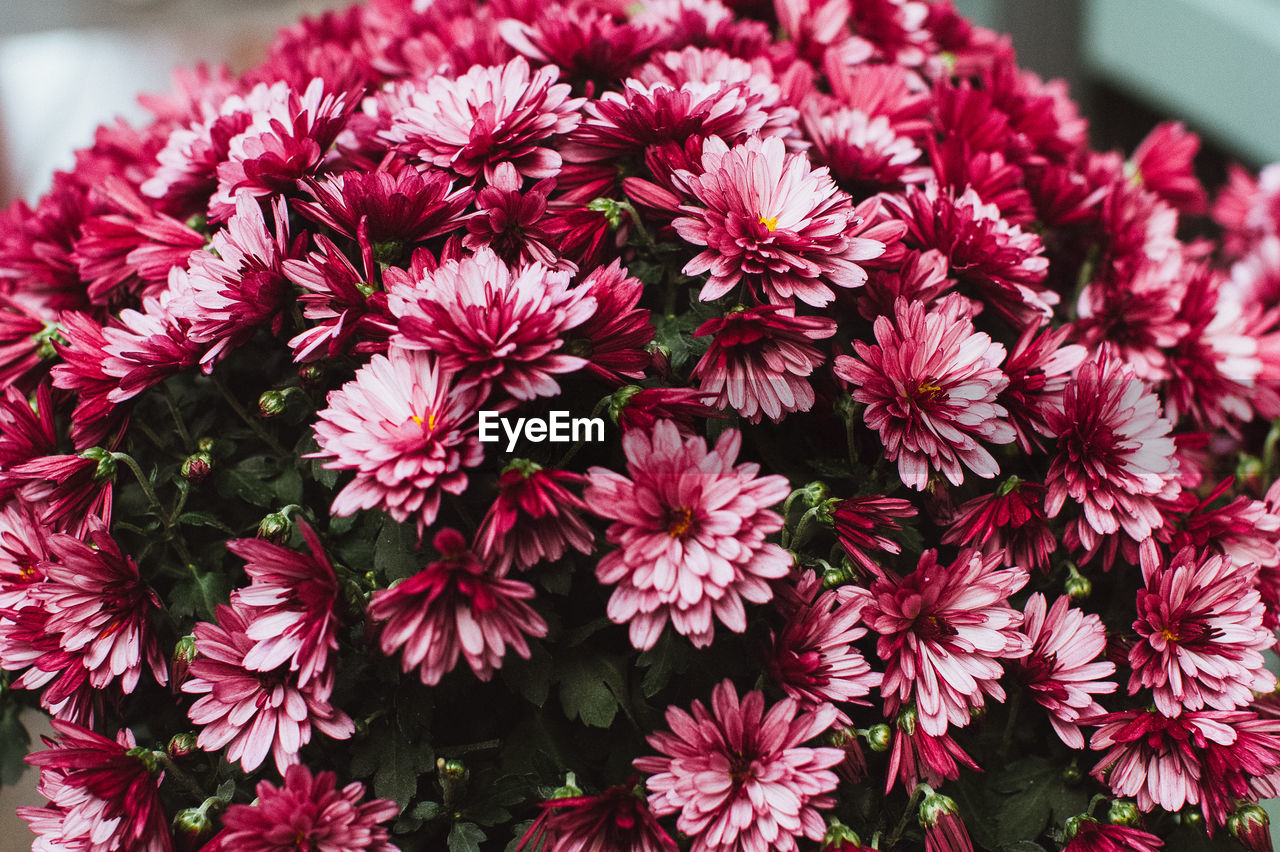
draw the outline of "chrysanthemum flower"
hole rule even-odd
[[[48,561],[49,555],[46,540],[49,532],[40,524],[33,508],[19,501],[7,501],[0,504],[0,609],[20,609],[35,602],[29,592],[45,580],[41,563]]]
[[[1110,342],[1118,356],[1143,380],[1153,383],[1168,379],[1167,351],[1179,342],[1189,331],[1188,323],[1179,316],[1179,308],[1185,295],[1187,272],[1182,263],[1144,263],[1132,274],[1098,276],[1083,288],[1076,306],[1079,319],[1073,325],[1077,340],[1094,350],[1104,342]]]
[[[615,393],[610,404],[610,412],[623,432],[634,429],[650,431],[658,420],[669,420],[675,423],[683,435],[692,435],[699,420],[724,416],[722,412],[711,407],[705,402],[706,394],[697,388],[669,388],[665,387],[641,388],[629,384]]]
[[[500,163],[496,169],[493,181],[476,194],[476,214],[466,220],[467,233],[462,242],[463,247],[474,250],[488,246],[507,263],[525,265],[536,263],[559,271],[575,271],[575,265],[553,248],[557,241],[548,229],[545,215],[549,196],[556,186],[555,179],[547,178],[526,189],[514,166],[509,163]]]
[[[418,281],[407,282],[397,279],[388,282],[389,307],[399,319],[399,332],[392,341],[405,348],[435,353],[443,370],[456,374],[459,384],[496,385],[519,401],[560,394],[560,387],[552,375],[579,370],[587,361],[562,353],[564,333],[588,320],[597,306],[594,298],[583,287],[569,288],[569,273],[552,271],[538,264],[511,269],[490,248],[481,248],[472,256],[445,261]]]
[[[704,302],[722,297],[742,281],[772,302],[786,304],[793,297],[819,308],[834,300],[832,285],[849,289],[864,284],[868,273],[856,263],[881,256],[886,244],[873,236],[880,232],[856,214],[848,195],[838,190],[824,168],[812,169],[805,154],[787,152],[782,139],[753,137],[732,149],[717,137],[709,137],[703,144],[700,175],[684,171],[678,175],[699,202],[679,208],[686,214],[671,224],[687,243],[707,247],[683,268],[684,275],[711,274],[700,295]],[[881,236],[896,238],[900,232],[893,228]]]
[[[373,289],[370,279],[374,263],[372,246],[365,240],[358,239],[363,270],[359,272],[351,261],[328,237],[317,233],[313,238],[319,251],[310,253],[306,259],[286,259],[282,265],[285,276],[304,291],[296,297],[304,317],[316,324],[304,330],[288,341],[296,362],[304,362],[343,355],[349,348],[357,352],[385,351],[396,328],[396,322],[387,305],[386,292]]]
[[[919,820],[925,831],[925,842],[926,852],[973,852],[973,846],[965,824],[954,801],[947,797],[936,793],[930,793],[925,796],[919,810]]]
[[[1008,412],[994,401],[1009,382],[999,366],[1006,352],[1001,344],[993,343],[987,334],[975,331],[971,320],[961,314],[958,300],[948,299],[934,311],[927,311],[923,303],[898,300],[894,318],[879,317],[874,324],[877,346],[854,341],[856,356],[838,356],[835,360],[835,374],[855,387],[852,399],[867,405],[863,418],[869,427],[879,432],[889,461],[896,461],[902,482],[919,491],[926,488],[930,469],[943,473],[953,485],[963,483],[962,466],[987,479],[999,473],[999,465],[978,439],[995,444],[1013,443],[1017,434],[1004,418]]]
[[[1276,687],[1276,678],[1266,667],[1262,653],[1276,643],[1275,635],[1264,625],[1265,608],[1256,587],[1257,565],[1234,565],[1231,559],[1211,552],[1199,557],[1192,546],[1180,550],[1167,567],[1144,566],[1143,575],[1146,588],[1138,592],[1136,603],[1138,617],[1132,625],[1140,638],[1129,651],[1129,663],[1133,671],[1129,684],[1130,695],[1142,688],[1152,688],[1155,705],[1164,715],[1175,716],[1186,710],[1199,710],[1206,706],[1229,711],[1251,703],[1254,692],[1268,692]]]
[[[420,534],[435,520],[443,491],[457,495],[467,487],[467,476],[463,469],[479,465],[484,454],[474,434],[475,413],[483,399],[481,388],[454,388],[453,377],[441,371],[433,357],[423,352],[409,352],[393,347],[387,356],[375,355],[346,385],[328,395],[328,408],[318,413],[314,433],[327,469],[355,470],[356,476],[335,498],[331,511],[342,517],[363,509],[382,508],[398,521],[414,520]]]
[[[699,700],[694,702],[691,715],[676,707],[667,708],[666,719],[671,731],[651,734],[647,741],[660,755],[635,759],[636,768],[649,774],[650,807],[660,816],[678,812],[677,829],[694,839],[691,852],[796,852],[798,836],[821,840],[827,828],[817,809],[830,807],[833,801],[827,794],[836,788],[839,779],[830,769],[845,757],[840,749],[801,746],[830,726],[836,711],[829,706],[810,713],[798,713],[798,703],[789,697],[766,710],[763,693],[750,692],[740,700],[732,683],[726,679],[713,689],[710,712]]]
[[[555,176],[563,160],[550,144],[551,137],[569,132],[580,122],[581,99],[571,99],[569,84],[555,84],[559,71],[553,66],[544,66],[531,73],[528,61],[519,55],[502,66],[475,67],[455,78],[445,75],[432,76],[408,95],[408,107],[394,116],[391,128],[382,135],[410,157],[471,179],[482,173],[486,182],[492,182],[498,163],[511,162],[523,176],[538,179]]]
[[[584,478],[579,474],[546,468],[525,460],[516,460],[498,478],[499,495],[482,520],[476,534],[477,554],[492,566],[497,575],[505,575],[513,565],[524,571],[541,561],[556,562],[562,558],[568,547],[589,555],[594,548],[594,534],[581,516],[587,507],[567,486],[580,484]]]
[[[807,135],[814,143],[814,160],[827,167],[839,185],[851,192],[858,191],[864,194],[895,189],[906,183],[921,182],[928,174],[927,170],[914,165],[923,154],[909,137],[896,135],[887,115],[870,116],[861,110],[839,107],[831,111],[810,110],[804,114],[804,124]]]
[[[534,852],[677,852],[676,843],[662,827],[642,796],[638,795],[634,783],[614,786],[595,796],[580,795],[548,800],[541,804],[542,812],[521,838],[515,852],[528,849]]]
[[[1076,370],[1059,402],[1047,409],[1046,425],[1057,443],[1057,453],[1047,475],[1046,513],[1050,518],[1058,516],[1068,497],[1082,506],[1083,519],[1075,525],[1082,544],[1092,551],[1101,536],[1122,531],[1139,543],[1164,523],[1153,498],[1172,499],[1177,493],[1177,462],[1169,421],[1161,416],[1160,402],[1132,370],[1104,349]]]
[[[815,709],[824,705],[849,702],[867,704],[859,700],[880,684],[881,675],[873,671],[853,643],[867,634],[860,621],[861,601],[854,599],[839,600],[835,589],[823,591],[821,577],[810,571],[805,571],[797,577],[796,587],[782,592],[777,604],[787,620],[781,633],[772,636],[769,669],[774,679],[788,696],[797,700],[803,709]],[[853,721],[837,706],[836,723],[849,726]]]
[[[877,654],[886,665],[881,691],[890,715],[910,700],[916,703],[921,729],[935,737],[944,734],[948,726],[963,727],[971,722],[970,709],[984,706],[986,695],[1003,702],[1005,694],[999,683],[1003,670],[1000,660],[1024,657],[1030,648],[1030,640],[1018,630],[1023,615],[1010,607],[1006,599],[1028,582],[1028,574],[1022,567],[996,571],[1001,556],[984,556],[973,550],[963,551],[949,567],[938,564],[936,551],[926,549],[913,573],[902,579],[887,572],[867,589],[855,586],[841,586],[841,595],[863,602],[862,621],[878,634]]]
[[[52,354],[49,336],[57,313],[49,310],[47,318],[40,316],[44,311],[15,300],[5,293],[0,293],[0,385],[29,389],[42,374],[41,365]]]
[[[162,606],[156,594],[141,581],[135,561],[124,555],[99,518],[88,518],[86,541],[61,533],[51,534],[46,541],[51,559],[39,566],[47,580],[32,593],[48,616],[45,630],[59,636],[60,647],[81,657],[93,687],[102,689],[118,678],[123,692],[132,693],[139,680],[144,664],[150,668],[157,682],[162,685],[168,682],[168,671],[150,620]]]
[[[943,543],[977,547],[985,554],[1001,553],[1004,565],[1049,571],[1051,556],[1058,544],[1046,518],[1043,503],[1045,490],[1043,486],[1011,476],[992,493],[980,495],[960,505],[950,523],[950,527],[943,537]]]
[[[1034,327],[1026,328],[1011,350],[1002,370],[1010,381],[999,396],[999,402],[1007,409],[1010,425],[1014,428],[1019,445],[1026,454],[1043,448],[1040,436],[1050,435],[1045,419],[1046,408],[1059,399],[1069,380],[1069,374],[1087,357],[1088,351],[1079,344],[1064,344],[1071,332],[1069,325],[1037,333]]]
[[[410,245],[447,232],[462,225],[461,214],[473,197],[473,191],[466,187],[455,190],[446,173],[434,171],[421,174],[409,167],[393,172],[382,169],[368,173],[351,170],[331,176],[322,181],[308,180],[302,186],[315,200],[295,203],[294,208],[309,219],[332,228],[344,236],[354,240],[362,225],[369,241],[374,244],[399,243]]]
[[[487,681],[502,664],[508,646],[526,660],[531,653],[526,637],[539,638],[547,634],[547,623],[526,602],[534,597],[534,588],[525,582],[496,576],[467,547],[464,537],[451,527],[437,533],[432,543],[442,558],[429,564],[423,571],[374,595],[368,607],[368,617],[383,623],[380,642],[383,653],[390,655],[401,652],[401,669],[407,673],[416,666],[422,683],[432,686],[455,667],[462,655],[479,679]]]
[[[1163,840],[1143,829],[1102,823],[1090,817],[1082,816],[1068,819],[1065,835],[1067,843],[1062,852],[1156,852],[1163,847]]]
[[[840,501],[832,513],[832,523],[837,538],[845,551],[854,562],[873,574],[881,574],[881,568],[866,551],[876,551],[891,554],[901,553],[901,546],[885,533],[898,532],[902,528],[897,519],[915,517],[918,510],[906,499],[878,496],[848,498]]]
[[[197,741],[200,748],[210,752],[226,748],[226,760],[240,764],[245,772],[255,771],[270,754],[282,775],[290,765],[297,762],[299,749],[310,741],[313,729],[335,739],[348,739],[355,730],[351,718],[319,696],[331,694],[333,673],[330,669],[302,688],[285,665],[266,673],[247,668],[244,661],[257,645],[246,633],[251,621],[233,606],[218,605],[216,623],[198,622],[193,630],[198,657],[190,663],[188,679],[182,684],[182,691],[201,696],[188,710],[189,719],[201,728]]]
[[[295,764],[285,769],[283,786],[277,787],[267,780],[260,781],[255,789],[256,799],[251,805],[232,804],[222,818],[224,829],[203,852],[290,852],[297,849],[338,850],[345,852],[398,852],[398,847],[390,842],[388,829],[380,825],[398,815],[399,807],[387,798],[360,803],[365,794],[365,786],[355,781],[338,790],[333,772],[312,773],[305,765]]]
[[[938,786],[946,780],[958,780],[961,765],[973,771],[980,771],[978,766],[947,732],[935,737],[918,725],[918,713],[913,704],[905,704],[898,712],[893,724],[895,729],[885,777],[885,794],[889,793],[897,781],[901,782],[904,790],[912,792],[921,781],[931,786]]]
[[[836,330],[836,322],[824,317],[795,316],[794,308],[777,305],[764,305],[733,311],[721,318],[708,320],[695,330],[694,337],[712,336],[711,345],[690,374],[718,408],[731,407],[753,424],[766,416],[778,423],[787,413],[809,411],[815,400],[810,374],[825,361],[826,356],[814,345],[814,341],[832,336]]]
[[[643,651],[653,646],[669,619],[679,634],[689,636],[698,648],[711,644],[714,631],[713,617],[736,633],[747,629],[743,599],[760,604],[773,597],[767,581],[787,575],[793,557],[764,537],[782,528],[782,517],[768,508],[784,499],[791,490],[785,478],[775,475],[758,477],[759,464],[734,464],[742,441],[738,430],[727,430],[709,452],[703,437],[682,437],[674,422],[657,422],[651,433],[628,429],[622,438],[629,478],[600,467],[590,468],[584,500],[595,513],[613,520],[606,537],[619,548],[603,556],[596,570],[599,582],[615,586],[606,613],[617,624],[628,624],[631,643]]]
[[[175,297],[169,289],[154,297],[143,298],[142,311],[122,309],[117,316],[120,325],[107,325],[101,332],[107,343],[99,354],[104,375],[118,380],[118,386],[107,393],[107,400],[115,405],[125,402],[170,377],[198,365],[206,347],[191,339],[189,321],[174,314],[171,308]]]
[[[645,348],[653,338],[654,329],[650,322],[650,310],[637,307],[644,290],[643,284],[631,275],[616,260],[607,266],[598,266],[589,273],[579,286],[597,303],[592,315],[568,334],[567,353],[587,359],[586,370],[608,381],[620,383],[626,379],[641,380],[652,358]]]
[[[1106,752],[1091,773],[1108,785],[1115,795],[1135,798],[1140,811],[1149,812],[1157,806],[1174,813],[1187,805],[1199,804],[1210,832],[1224,824],[1237,799],[1255,800],[1280,794],[1280,720],[1259,718],[1256,713],[1240,711],[1189,711],[1172,718],[1150,710],[1131,710],[1110,714],[1094,722],[1101,725],[1090,741],[1090,749]]]
[[[54,719],[51,723],[58,736],[44,741],[51,748],[27,756],[27,763],[40,768],[39,793],[49,801],[44,807],[20,807],[17,812],[37,835],[33,850],[83,850],[87,852],[170,852],[172,846],[167,821],[158,793],[159,779],[149,770],[142,758],[129,753],[137,745],[131,732],[123,727],[114,741],[72,723]]]
[[[227,542],[226,549],[245,560],[244,570],[250,579],[250,585],[233,591],[232,604],[247,620],[246,634],[255,644],[243,659],[245,668],[267,673],[287,663],[291,671],[297,672],[297,686],[303,687],[326,670],[329,656],[338,648],[337,632],[339,621],[334,611],[339,589],[333,569],[314,530],[301,518],[296,523],[311,553],[305,554],[259,539],[238,539]],[[325,699],[329,696],[318,690],[318,698]]]
[[[1033,699],[1048,711],[1050,722],[1062,741],[1071,748],[1083,749],[1085,744],[1079,725],[1081,719],[1101,715],[1104,711],[1092,696],[1113,693],[1118,685],[1106,679],[1115,673],[1115,663],[1097,659],[1106,647],[1106,633],[1099,616],[1070,607],[1069,597],[1060,597],[1048,608],[1044,595],[1037,592],[1031,595],[1024,609],[1022,631],[1031,642],[1031,653],[1015,662],[1013,667],[1017,677],[1030,693]]]
[[[1163,122],[1154,128],[1136,148],[1125,172],[1131,175],[1131,179],[1181,211],[1189,213],[1203,213],[1206,205],[1206,194],[1195,175],[1192,163],[1199,148],[1199,138],[1179,122]]]

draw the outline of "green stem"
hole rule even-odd
[[[193,561],[185,543],[175,530],[176,518],[185,502],[186,488],[181,489],[179,500],[172,511],[166,510],[160,500],[149,479],[143,472],[137,461],[130,455],[120,452],[110,454],[114,460],[125,465],[130,469],[157,517],[164,527],[166,542],[172,546],[184,563],[190,565]]]
[[[185,425],[172,394],[167,385],[162,383],[159,387],[165,403],[169,410],[185,449],[187,453],[195,452],[196,447]]]
[[[892,832],[886,839],[886,847],[890,849],[895,848],[907,826],[910,818],[916,811],[920,799],[929,788],[923,784],[917,784],[911,795],[907,806],[902,816]]]
[[[1013,692],[1008,703],[1009,713],[1003,733],[999,754],[1001,760],[1006,758],[1011,747],[1021,703],[1022,694],[1020,690]]]
[[[170,775],[189,793],[198,799],[204,799],[208,796],[193,779],[184,770],[180,769],[172,759],[164,751],[154,751],[158,763],[164,767],[166,775]]]
[[[259,438],[265,442],[272,451],[282,458],[287,458],[292,455],[254,418],[248,412],[235,397],[220,376],[215,373],[211,378],[215,386],[233,410],[240,418]]]

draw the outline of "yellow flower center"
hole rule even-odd
[[[426,419],[426,428],[430,431],[434,431],[436,424],[436,416],[434,412],[429,412]],[[411,418],[419,427],[423,425],[424,421],[422,417],[413,414]]]
[[[930,401],[936,401],[942,394],[942,389],[939,385],[932,384],[927,380],[918,385],[917,391],[917,398],[921,398]]]
[[[766,217],[762,215],[759,218],[759,223],[765,226],[768,231],[772,233],[776,230],[778,223],[778,217]]]
[[[674,538],[682,536],[687,532],[692,523],[693,518],[693,514],[691,509],[687,507],[681,507],[674,512],[668,528],[669,537]]]

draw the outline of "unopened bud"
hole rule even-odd
[[[197,485],[207,478],[213,469],[213,460],[208,452],[197,452],[187,457],[181,466],[180,473],[183,478]]]
[[[893,738],[893,732],[889,725],[883,723],[879,723],[868,728],[866,734],[866,739],[869,747],[873,752],[882,753],[889,750],[892,744]]]
[[[101,447],[91,447],[78,454],[80,458],[91,461],[96,462],[97,466],[93,475],[93,481],[97,484],[103,484],[113,481],[116,475],[117,463],[112,453]]]
[[[1083,780],[1084,776],[1079,767],[1075,765],[1069,765],[1063,769],[1061,776],[1063,781],[1068,784],[1073,785],[1079,784]]]
[[[1069,598],[1073,601],[1081,601],[1087,599],[1092,593],[1092,582],[1080,573],[1074,565],[1068,565],[1069,574],[1064,583],[1064,590]]]
[[[467,774],[467,770],[463,762],[459,760],[446,760],[441,758],[437,760],[437,770],[440,775],[444,777],[456,781],[465,778]]]
[[[258,402],[259,415],[266,419],[277,417],[285,411],[287,404],[287,398],[285,393],[279,390],[266,390],[260,396]]]
[[[671,354],[670,348],[664,345],[656,343],[649,343],[646,348],[650,355],[652,368],[663,378],[670,378],[671,372],[670,364]]]
[[[289,531],[290,522],[283,512],[274,512],[265,516],[258,524],[257,537],[277,542]]]
[[[1253,803],[1242,803],[1228,819],[1228,828],[1232,835],[1250,852],[1273,852],[1268,814],[1262,807]]]
[[[186,841],[199,840],[211,832],[213,824],[204,807],[186,808],[177,812],[174,817],[172,823],[175,834]]]
[[[1141,820],[1141,813],[1133,801],[1125,799],[1115,799],[1110,804],[1107,817],[1107,821],[1111,824],[1130,827],[1139,825]]]
[[[188,732],[176,734],[170,739],[166,747],[166,751],[171,758],[178,759],[189,755],[197,750],[197,735]]]
[[[318,385],[324,380],[325,369],[321,364],[315,363],[301,365],[298,370],[299,379],[303,387],[310,388]]]
[[[198,654],[195,638],[193,634],[189,634],[179,639],[175,645],[173,653],[173,661],[178,664],[183,665],[188,665],[197,658]]]

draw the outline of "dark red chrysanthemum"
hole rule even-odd
[[[677,852],[678,846],[662,827],[633,783],[609,788],[595,796],[578,795],[552,799],[541,803],[542,812],[519,840],[516,851],[531,850],[535,852]]]
[[[582,475],[571,472],[544,468],[532,462],[516,460],[500,475],[498,483],[499,495],[481,521],[476,537],[478,555],[492,564],[497,574],[505,574],[514,565],[523,571],[542,561],[555,562],[561,559],[569,546],[584,554],[591,554],[594,544],[594,535],[581,515],[588,507],[567,486],[582,484]]]
[[[892,554],[901,553],[901,546],[885,533],[901,531],[898,519],[917,516],[917,509],[906,499],[878,496],[845,498],[839,502],[832,513],[832,521],[837,538],[847,554],[859,565],[873,574],[880,574],[883,569],[868,555],[868,550]]]

